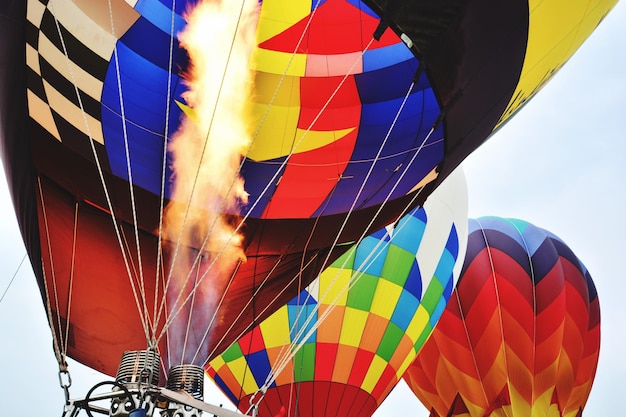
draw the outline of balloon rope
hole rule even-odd
[[[70,278],[69,282],[67,307],[66,318],[67,325],[65,331],[65,337],[63,351],[66,355],[68,346],[69,336],[69,327],[71,311],[72,300],[73,290],[73,284],[75,268],[76,246],[77,237],[78,219],[78,214],[79,206],[78,202],[75,202],[74,226],[73,229],[72,252],[71,259]]]
[[[281,362],[277,366],[276,372],[272,369],[274,375],[270,374],[261,390],[267,389],[274,381],[276,377],[284,368],[313,333],[332,311],[339,298],[339,294],[333,301],[329,307],[313,326],[309,333],[304,337],[302,342],[296,343],[292,342],[289,355]],[[430,137],[434,132],[437,126],[433,126],[420,145],[390,191],[356,244],[358,245],[366,236],[367,230],[372,226],[374,221],[378,216],[403,178]],[[387,138],[392,131],[399,116],[413,87],[414,83],[412,83],[401,105],[387,134]],[[422,187],[407,204],[396,220],[396,222],[404,215],[417,199],[423,189]],[[308,317],[306,322],[310,322],[319,308],[319,302]],[[339,272],[338,272],[326,292],[321,298],[325,298],[337,279]],[[355,285],[361,275],[357,275],[353,283],[351,283],[348,289]],[[340,235],[347,221],[346,221],[336,236]],[[328,262],[331,251],[324,262],[325,266]],[[347,261],[346,259],[340,269],[344,269]],[[338,236],[333,245],[333,248],[336,245]],[[350,211],[346,217],[350,215]],[[302,327],[305,328],[308,324]]]
[[[103,190],[116,234],[121,253],[124,261],[127,273],[140,319],[144,328],[146,340],[149,338],[148,331],[145,318],[144,318],[137,292],[131,274],[128,257],[124,250],[119,231],[119,226],[117,221],[104,175],[98,154],[96,150],[93,137],[86,116],[81,96],[75,78],[72,65],[72,61],[70,60],[64,38],[58,20],[54,11],[54,2],[50,2],[49,6],[55,21],[57,31],[68,66],[68,68],[77,99],[88,136],[91,149],[98,172]]]
[[[533,342],[532,344],[533,348],[532,352],[533,358],[533,366],[537,367],[536,360],[537,315],[537,302],[535,280],[536,279],[535,274],[533,261],[528,243],[518,225],[514,223],[510,223],[516,230],[519,234],[520,238],[524,245],[525,252],[528,258],[532,286],[533,304]],[[501,311],[499,308],[500,316],[500,328],[502,336],[502,343],[504,347],[504,331]],[[534,398],[535,388],[534,383],[531,388],[531,398]],[[509,379],[509,374],[507,371],[507,385],[511,386]],[[563,351],[561,348],[559,356],[559,362]],[[498,300],[498,306],[500,306],[499,298]],[[558,267],[562,268],[561,263]],[[504,359],[507,358],[505,353]],[[494,273],[494,281],[495,279],[495,271]]]
[[[172,78],[173,56],[175,29],[175,18],[176,0],[172,0],[170,26],[170,40],[168,58],[168,74],[166,100],[165,124],[163,136],[164,138],[163,153],[161,171],[161,183],[159,209],[159,220],[157,238],[157,253],[155,277],[155,290],[153,310],[154,326],[150,334],[154,338],[156,331],[156,326],[158,325],[157,316],[159,293],[159,280],[162,269],[162,247],[163,241],[162,237],[163,229],[163,220],[165,197],[166,169],[167,165],[167,152],[169,140],[169,131],[170,103],[172,92]],[[170,358],[170,352],[167,348],[168,356],[168,363],[171,363]]]
[[[240,173],[247,158],[256,140],[274,102],[283,83],[289,69],[301,45],[319,6],[321,0],[317,1],[312,11],[309,15],[305,26],[291,54],[288,62],[278,82],[261,118],[253,135],[246,151],[243,155],[238,171]],[[255,200],[258,202],[268,189],[269,185],[273,183],[279,173],[284,165],[281,165],[274,176],[268,182],[260,197]],[[247,219],[248,216],[256,206],[257,203],[255,202],[245,217]],[[268,274],[262,282],[260,289],[270,276]],[[224,296],[222,296],[218,305],[218,310],[223,302]],[[234,277],[234,273],[226,287],[228,289]],[[272,270],[273,271],[278,265],[279,259]],[[204,337],[208,337],[208,328],[207,330]],[[231,190],[234,183],[234,179],[231,185]],[[215,313],[212,320],[213,323],[215,317]],[[234,326],[230,326],[229,331]],[[244,219],[241,224],[246,220]],[[216,347],[220,345],[218,343]],[[224,338],[222,337],[221,342]]]
[[[205,141],[201,152],[197,169],[192,186],[182,225],[177,239],[173,257],[170,266],[166,282],[166,286],[157,317],[158,322],[163,311],[167,290],[173,274],[174,266],[179,251],[192,202],[193,196],[196,190],[197,182],[200,175],[200,171],[209,139],[215,115],[215,111],[213,111],[206,134]],[[223,83],[230,62],[246,0],[242,0],[239,12],[239,17],[231,41],[230,47],[224,68],[222,73],[220,86],[216,96],[214,109],[216,109],[222,93]],[[172,308],[178,307],[174,316],[170,315],[156,340],[160,340],[164,333],[172,322],[175,317],[189,298],[191,294],[190,293],[179,306],[179,302],[183,296],[184,288],[182,285],[180,290]],[[194,268],[199,261],[206,245],[217,223],[218,218],[216,215],[208,230],[203,243],[184,281],[186,282],[190,277]],[[234,237],[238,232],[239,228],[233,232],[233,233],[215,259],[211,263],[209,269],[204,273],[202,278],[204,278],[216,261],[227,248]],[[234,179],[225,195],[229,196],[235,183]],[[217,211],[221,212],[225,206],[226,202],[226,198],[222,200],[220,209]],[[199,281],[192,290],[193,293],[199,287]]]
[[[489,401],[481,374],[476,355],[474,351],[470,333],[467,327],[467,323],[465,319],[465,312],[463,309],[457,289],[457,301],[463,325],[470,350],[481,388],[485,400],[485,404],[489,404]],[[495,277],[495,271],[491,249],[484,229],[477,219],[489,259],[489,264],[491,271],[496,299],[496,304],[499,308],[500,304],[497,284]],[[504,351],[505,351],[504,341],[502,339],[501,346],[504,355],[506,355]],[[502,330],[502,318],[501,313],[499,310],[500,323],[500,326]]]
[[[275,88],[272,96],[258,124],[249,146],[245,154],[240,167],[241,169],[253,145],[256,140],[274,102],[291,66],[296,55],[312,22],[313,19],[322,0],[317,0],[315,5],[307,20],[306,24],[291,54],[288,62]]]
[[[403,109],[415,83],[412,83],[409,88],[395,116],[393,121],[388,130],[371,165],[363,181],[359,190],[356,195],[340,229],[336,236],[331,248],[335,248],[337,245],[339,237],[346,225],[350,216],[353,211],[364,188],[373,170],[375,164],[380,158],[383,148],[384,148],[389,137],[394,128],[398,118]],[[338,275],[337,275],[328,288],[322,298],[325,298],[328,293],[334,285]],[[328,264],[332,250],[328,252],[326,260],[324,261],[324,265]],[[358,241],[360,242],[365,236],[365,232]],[[390,195],[389,194],[383,205],[387,202]],[[345,260],[344,262],[341,269],[345,268]],[[379,211],[375,217],[380,213],[380,209]],[[312,318],[310,316],[308,320]]]
[[[246,151],[242,158],[238,171],[240,173],[252,147],[257,138],[263,124],[276,98],[288,71],[301,44],[316,12],[321,0],[318,0],[310,15],[298,41],[293,51],[282,75],[277,85],[261,119]],[[269,180],[265,188],[250,209],[248,213],[240,223],[241,227],[245,221],[274,181],[275,181],[278,175],[286,164],[286,160],[277,170],[275,175]],[[210,233],[209,231],[204,241],[200,253],[201,253],[208,240]],[[229,195],[235,182],[233,179],[227,195]],[[217,308],[222,305],[224,297],[222,297]],[[234,278],[233,275],[227,286],[227,289]],[[345,82],[345,78],[341,81],[340,87]],[[238,232],[240,228],[237,228],[234,234]],[[214,314],[212,322],[216,319]],[[289,159],[293,151],[288,156]],[[267,276],[263,282],[266,282]]]
[[[182,348],[181,358],[180,365],[184,364],[185,353],[187,348],[187,342],[189,337],[190,329],[192,321],[192,316],[194,308],[196,297],[196,293],[197,292],[193,291],[193,296],[191,297],[190,304],[186,326],[183,345]],[[197,281],[199,275],[200,269],[200,264],[196,270],[195,277],[195,281]],[[195,355],[197,355],[197,351],[196,351],[193,359],[192,359],[191,363],[195,363]],[[200,348],[198,346],[198,351]]]
[[[210,271],[217,260],[228,246],[234,237],[243,226],[248,217],[249,217],[270,187],[278,177],[284,166],[288,163],[289,159],[296,149],[302,142],[313,126],[321,116],[347,79],[352,69],[361,58],[359,57],[352,65],[351,69],[347,72],[326,102],[319,111],[314,119],[276,171],[272,178],[268,182],[254,203],[239,223],[235,228],[232,235],[226,242],[223,247],[204,273],[198,284],[194,287],[193,292],[197,288]],[[157,339],[158,341],[162,336],[167,327],[171,324],[172,320],[171,314],[166,325]],[[202,253],[210,235],[210,230],[206,236],[200,250]],[[364,54],[372,43],[372,40],[362,52]],[[216,316],[216,312],[214,312],[214,316],[212,321],[214,321]],[[187,300],[191,297],[188,295],[186,299]],[[179,303],[177,298],[176,304]]]
[[[145,289],[142,258],[139,231],[137,217],[133,178],[128,140],[127,122],[125,114],[125,108],[122,89],[122,83],[120,71],[118,51],[116,43],[113,50],[113,54],[115,65],[116,78],[118,90],[118,96],[120,108],[120,115],[122,123],[122,127],[126,160],[129,189],[135,241],[135,249],[137,253],[137,262],[139,273],[139,287],[144,317],[148,317],[148,310]],[[116,37],[114,18],[112,8],[111,0],[108,0],[109,14],[112,36]],[[143,326],[147,326],[146,322]]]
[[[49,229],[47,218],[46,206],[44,200],[40,177],[37,177],[37,182],[46,238],[47,254],[49,259],[53,291],[51,294],[48,284],[45,265],[42,255],[42,264],[43,280],[46,297],[45,297],[48,319],[51,326],[53,341],[53,346],[59,367],[60,372],[67,370],[67,365],[65,359],[65,353],[61,347],[62,341],[58,340],[62,332],[62,327],[60,318],[58,300],[59,300],[56,283],[55,270],[51,245]],[[55,328],[55,320],[52,313],[52,308],[50,300],[51,296],[53,297],[56,311],[56,329]],[[69,320],[67,324],[69,327]]]
[[[7,286],[3,292],[2,296],[0,296],[0,304],[1,304],[6,295],[8,291],[15,279],[23,263],[27,257],[28,253],[25,253],[17,268],[14,273]]]

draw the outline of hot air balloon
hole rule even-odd
[[[148,348],[160,351],[163,371],[183,361],[201,364],[213,358],[257,322],[288,301],[353,244],[421,204],[452,170],[509,118],[565,63],[613,6],[616,0],[580,1],[563,6],[556,0],[538,2],[448,1],[434,5],[424,1],[379,1],[331,0],[316,2],[277,0],[238,3],[232,30],[201,35],[206,55],[195,56],[193,28],[220,29],[219,22],[192,24],[196,1],[11,0],[1,9],[0,86],[1,153],[21,230],[51,326],[61,371],[67,355],[94,369],[114,376],[123,351]],[[207,67],[216,81],[203,97],[198,78]],[[221,149],[243,135],[247,138],[225,157]],[[202,61],[217,55],[225,48],[222,65]],[[224,130],[221,125],[233,115],[243,116]],[[199,147],[185,146],[182,137],[191,137]],[[170,210],[175,213],[172,223],[164,219]],[[226,160],[225,176],[216,167]],[[201,2],[214,6],[235,2]]]
[[[461,172],[454,172],[429,198],[423,208],[413,210],[398,222],[369,236],[338,259],[302,292],[246,334],[208,365],[207,372],[242,412],[248,412],[251,404],[257,405],[259,417],[274,417],[282,408],[287,415],[300,417],[331,416],[369,417],[392,390],[429,335],[443,310],[459,275],[465,248],[467,217],[467,199],[465,179]]]
[[[470,221],[466,258],[457,287],[432,335],[409,368],[404,378],[418,398],[431,412],[431,416],[581,416],[592,385],[598,360],[600,340],[600,312],[596,289],[588,271],[567,245],[552,233],[521,220],[485,217]]]

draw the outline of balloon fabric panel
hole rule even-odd
[[[452,298],[432,335],[408,370],[405,379],[421,401],[438,415],[466,415],[475,416],[507,414],[513,416],[545,415],[572,416],[584,406],[595,372],[600,334],[595,330],[597,302],[593,302],[595,289],[586,269],[569,248],[557,236],[521,220],[486,217],[470,221],[467,253],[462,273]],[[453,411],[460,403],[466,411]]]
[[[244,346],[250,343],[250,335],[245,336],[207,366],[207,371],[238,405],[241,411],[248,407],[250,398],[263,386],[263,382],[275,372],[280,372],[268,386],[259,408],[260,416],[273,416],[282,405],[300,416],[333,415],[343,412],[350,416],[369,416],[397,382],[428,336],[442,311],[435,307],[441,304],[436,300],[450,296],[452,285],[445,284],[448,280],[455,281],[455,271],[460,272],[460,256],[464,248],[464,219],[459,209],[442,202],[437,195],[438,190],[423,209],[414,210],[394,225],[373,233],[338,259],[305,291],[259,325],[252,333],[256,336],[263,334],[268,356],[259,355],[249,359]],[[284,370],[276,370],[275,352],[287,353],[295,347],[290,344],[304,343]],[[442,191],[459,196],[462,191],[456,181]],[[273,343],[282,340],[275,335],[290,335],[281,347]],[[239,368],[240,350],[246,359],[246,368]],[[419,255],[424,245],[429,246],[428,255]],[[439,262],[430,258],[431,253],[439,253]],[[424,273],[419,273],[422,257],[424,256]],[[255,363],[258,358],[270,361],[262,365]],[[413,279],[423,281],[420,285],[412,284]],[[316,313],[313,306],[320,306]],[[242,380],[254,380],[253,384]]]
[[[399,214],[420,205],[459,163],[538,91],[600,22],[616,1],[582,2],[570,7],[561,0],[540,3],[448,0],[434,7],[422,1],[401,2],[398,14],[393,2],[328,0],[323,2],[266,0],[261,3],[252,68],[255,82],[250,101],[254,144],[240,169],[251,201],[238,216],[249,215],[244,226],[247,263],[240,265],[218,315],[226,320],[212,329],[216,342],[204,354],[208,360],[288,300],[362,236],[397,220]],[[132,5],[125,1],[28,1],[3,12],[16,30],[2,35],[1,83],[2,157],[23,236],[45,302],[59,307],[49,319],[54,335],[74,334],[67,342],[69,355],[102,372],[115,374],[122,351],[147,345],[136,304],[152,304],[156,293],[164,294],[156,277],[169,261],[157,267],[161,197],[167,206],[173,173],[166,144],[184,119],[195,114],[184,98],[190,62],[187,52],[180,47],[177,34],[186,27],[185,13],[192,2],[141,0]],[[452,282],[436,273],[441,282],[432,291],[411,282],[412,293],[422,302],[419,322],[431,328],[443,301],[427,301],[425,295],[447,294]],[[136,277],[144,273],[153,282],[139,301],[127,296]],[[44,288],[54,270],[58,288],[69,289],[72,276],[77,288],[70,307],[68,293],[56,295]],[[370,42],[381,15],[390,26],[378,41]],[[75,246],[83,261],[68,265]],[[115,301],[98,304],[104,293]],[[117,241],[121,230],[129,248]],[[414,267],[411,274],[432,275]],[[47,247],[53,247],[54,257],[45,256]],[[96,305],[105,311],[100,315],[92,313]],[[98,332],[103,323],[112,331]]]

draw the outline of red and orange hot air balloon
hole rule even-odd
[[[434,332],[406,373],[404,378],[419,399],[431,412],[431,416],[505,416],[515,417],[526,416],[573,417],[581,415],[591,389],[597,365],[600,345],[600,312],[596,289],[586,268],[562,240],[547,231],[520,220],[485,217],[470,221],[467,254],[460,280]]]

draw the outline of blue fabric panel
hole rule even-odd
[[[417,253],[418,249],[423,237],[426,226],[426,212],[420,208],[419,209],[415,209],[408,215],[403,217],[398,224],[393,239],[393,244],[396,245],[413,254]]]
[[[251,370],[256,382],[257,386],[261,387],[265,383],[267,376],[271,373],[272,366],[265,350],[260,351],[256,352],[249,355],[245,355],[246,360],[248,365]]]
[[[405,332],[419,305],[419,300],[414,295],[407,291],[402,291],[402,292],[390,320]]]
[[[166,8],[171,10],[174,5],[175,10],[178,15],[182,15],[189,7],[197,3],[197,0],[159,0]]]
[[[357,0],[345,0],[350,4],[351,4],[362,11],[362,12],[366,13],[371,16],[377,18],[379,18],[377,14],[372,11],[368,6],[361,1]]]
[[[354,269],[375,276],[380,277],[382,273],[383,268],[389,247],[388,244],[378,239],[368,236],[358,245],[355,256]]]
[[[414,260],[412,265],[408,276],[406,281],[404,285],[404,290],[408,292],[414,296],[418,301],[421,301],[423,284],[418,262]]]
[[[170,60],[169,55],[170,36],[161,30],[145,18],[141,16],[119,41],[149,61],[165,70],[168,69]],[[180,47],[178,42],[175,38],[173,48],[173,64],[172,68],[185,70],[188,66],[188,57],[185,50]]]
[[[448,281],[452,280],[452,272],[456,261],[456,257],[451,254],[447,249],[444,249],[435,271],[435,277],[441,284],[444,288],[448,283]]]
[[[153,24],[159,28],[164,32],[171,35],[172,31],[172,1],[165,2],[161,0],[139,0],[134,8]],[[174,29],[173,33],[176,35],[184,29],[186,25],[186,22],[182,15],[188,5],[196,2],[187,2],[183,0],[178,0],[175,2],[176,9],[174,16]]]
[[[242,169],[242,175],[244,179],[245,189],[249,194],[249,204],[243,208],[242,213],[246,214],[251,210],[251,216],[256,218],[260,217],[264,210],[271,202],[272,197],[277,187],[277,180],[284,171],[284,165],[281,169],[281,163],[287,158],[285,157],[275,159],[261,162],[257,162],[247,159]],[[283,171],[276,178],[269,186],[266,192],[262,196],[261,194],[267,185],[269,181],[276,173],[279,168]]]
[[[315,305],[311,305],[297,306],[287,305],[290,329],[291,340],[296,343],[300,343],[303,337],[305,337],[313,327],[317,321],[317,310],[314,314]],[[311,333],[310,337],[306,339],[305,343],[314,343],[316,340],[316,331]],[[307,322],[308,317],[312,314],[316,316]]]
[[[355,80],[361,101],[364,105],[369,104],[388,101],[399,98],[403,98],[407,93],[414,77],[418,66],[417,60],[411,59],[394,65],[354,75]],[[421,86],[421,88],[413,88],[412,93],[413,94],[431,87],[427,86]],[[382,84],[386,88],[379,88]]]
[[[363,72],[367,72],[377,70],[403,62],[406,62],[413,70],[413,74],[417,70],[418,62],[412,53],[404,43],[401,42],[396,44],[385,47],[367,50],[363,55]]]
[[[449,299],[449,297],[445,297],[443,296],[441,297],[440,297],[436,306],[429,319],[430,324],[434,328],[438,322],[446,306]]]

